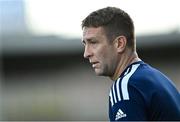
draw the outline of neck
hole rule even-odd
[[[124,53],[122,54],[120,60],[113,76],[109,78],[114,81],[114,80],[118,79],[118,78],[123,71],[124,71],[127,66],[133,63],[142,60],[140,59],[139,58],[136,52],[132,52],[128,51],[130,52]]]

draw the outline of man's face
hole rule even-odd
[[[105,32],[103,28],[101,27],[93,28],[95,27],[84,27],[83,30],[83,37],[82,41],[84,45],[84,58],[90,59],[89,60],[89,61],[94,69],[97,75],[110,76],[111,76],[114,74],[117,62],[116,63],[117,55],[116,50],[113,42],[111,43],[110,43],[105,34]]]

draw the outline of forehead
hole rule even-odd
[[[101,27],[84,27],[83,30],[83,39],[88,39],[96,37],[104,36],[105,32],[104,34],[104,29]]]

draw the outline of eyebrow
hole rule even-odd
[[[92,42],[92,40],[98,40],[94,37],[90,38],[83,40],[85,39],[82,39],[82,43],[86,44],[85,43],[85,40],[88,42]]]

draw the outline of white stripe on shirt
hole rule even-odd
[[[114,81],[113,88],[113,92],[114,102],[117,103],[116,95],[115,88],[115,83]]]
[[[120,78],[117,80],[116,87],[117,91],[118,101],[121,101],[120,92],[119,86]]]
[[[112,90],[110,90],[110,95],[109,93],[111,104],[112,107],[114,104],[112,94]]]
[[[135,64],[137,65],[132,65],[132,68],[130,72],[125,76],[124,77],[121,82],[121,86],[122,94],[124,100],[129,100],[128,86],[128,83],[129,79],[139,66],[141,64]]]

